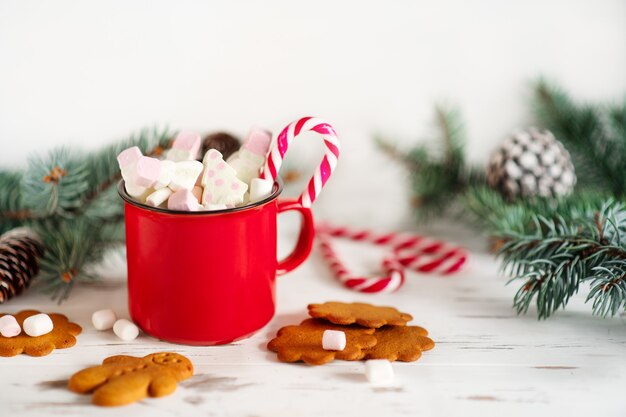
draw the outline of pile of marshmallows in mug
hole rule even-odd
[[[221,153],[215,149],[209,149],[201,162],[197,161],[201,147],[201,136],[191,132],[182,132],[177,135],[171,147],[165,154],[165,159],[161,160],[143,155],[137,146],[121,151],[117,158],[125,184],[126,192],[136,200],[150,206],[185,211],[210,211],[227,209],[260,201],[272,194],[273,180],[259,178],[259,172],[265,163],[271,140],[271,133],[261,129],[252,129],[240,149],[224,161]]]

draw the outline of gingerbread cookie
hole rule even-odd
[[[361,360],[365,354],[365,349],[373,347],[376,343],[376,339],[373,335],[374,329],[351,326],[339,326],[316,319],[306,319],[299,325],[285,326],[278,331],[277,336],[268,343],[268,349],[278,354],[278,359],[284,362],[292,362],[303,361],[312,365],[319,365],[330,362],[335,359],[350,360]],[[322,346],[322,338],[325,330],[337,330],[345,332],[346,338],[346,347],[341,351],[334,351],[324,350]]]
[[[384,307],[363,303],[326,302],[322,304],[310,304],[308,307],[310,316],[327,320],[336,324],[349,325],[354,323],[371,328],[378,328],[385,325],[395,325],[402,326],[412,319],[411,314],[403,313],[392,307]]]
[[[61,314],[48,314],[53,323],[54,329],[50,332],[41,336],[33,337],[29,336],[23,331],[17,336],[9,338],[0,336],[0,356],[10,357],[23,353],[32,356],[44,356],[50,354],[55,348],[60,349],[72,347],[76,344],[76,336],[81,333],[82,328],[78,325],[69,321],[67,317]],[[41,312],[32,310],[25,310],[13,315],[22,329],[24,320],[29,317]],[[4,315],[4,313],[0,313],[0,317]]]
[[[167,395],[176,390],[177,383],[188,378],[193,375],[193,366],[189,359],[177,353],[159,352],[141,358],[122,355],[106,358],[101,365],[85,369],[73,375],[69,380],[68,389],[78,393],[86,393],[93,392],[92,402],[97,405],[104,406],[117,406],[129,404],[147,397],[159,397]]]
[[[435,345],[433,340],[425,336],[429,333],[424,328],[417,326],[385,326],[376,330],[374,334],[377,340],[376,345],[366,350],[365,355],[365,359],[386,359],[390,361],[402,361],[406,362],[415,361],[421,357],[422,351],[426,351],[432,349]]]

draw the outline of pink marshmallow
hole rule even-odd
[[[117,156],[117,160],[120,168],[126,167],[133,163],[137,162],[142,156],[140,149],[136,146],[132,147],[128,148],[123,151]]]
[[[135,174],[133,179],[136,185],[143,187],[152,187],[159,178],[161,171],[161,163],[158,159],[144,156],[142,156],[137,162]]]
[[[195,195],[190,190],[186,189],[180,189],[171,195],[168,200],[168,209],[172,210],[193,211],[198,211],[200,207],[197,199]]]
[[[196,159],[200,150],[201,144],[201,138],[199,134],[193,132],[181,131],[176,137],[172,145],[172,149],[180,149],[189,151],[193,154],[193,159]]]
[[[8,338],[18,336],[21,332],[21,328],[14,316],[8,314],[0,317],[0,334],[4,337]]]
[[[251,130],[246,140],[242,146],[242,148],[246,149],[252,153],[258,155],[265,157],[269,149],[271,141],[271,133],[265,130],[256,128]]]

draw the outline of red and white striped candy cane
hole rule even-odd
[[[264,179],[270,179],[274,180],[277,176],[290,143],[297,136],[303,131],[313,131],[318,133],[323,137],[325,148],[325,156],[309,182],[307,187],[299,197],[298,202],[305,207],[310,207],[331,175],[336,166],[340,151],[340,144],[335,131],[331,125],[318,118],[309,117],[305,117],[293,122],[284,128],[278,136],[273,148],[268,155],[266,163],[260,177]]]
[[[467,253],[464,249],[450,245],[445,242],[418,235],[393,233],[379,234],[366,230],[354,230],[344,227],[338,227],[325,224],[316,227],[316,233],[322,253],[335,275],[346,287],[358,291],[371,293],[380,292],[394,292],[405,282],[405,269],[426,273],[437,273],[443,275],[448,275],[458,271],[467,260]],[[381,277],[365,277],[353,275],[344,265],[333,248],[331,242],[331,237],[344,238],[359,242],[365,242],[380,246],[390,246],[393,252],[384,259],[382,265],[384,273]]]

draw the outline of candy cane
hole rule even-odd
[[[310,117],[305,117],[291,123],[281,131],[272,149],[269,154],[265,165],[260,177],[263,179],[275,179],[282,164],[285,155],[292,140],[303,131],[313,131],[318,133],[323,137],[325,148],[325,154],[321,163],[310,180],[307,187],[299,197],[298,202],[305,207],[310,207],[317,197],[334,170],[336,166],[340,150],[340,144],[335,131],[331,125],[319,119]]]
[[[467,260],[467,253],[464,249],[452,246],[442,241],[431,239],[423,236],[392,233],[382,234],[374,233],[368,230],[354,230],[344,227],[337,227],[326,224],[316,227],[316,234],[324,258],[337,278],[347,287],[356,291],[373,293],[378,292],[392,292],[401,287],[405,279],[405,268],[424,273],[438,273],[444,275],[448,275],[458,271]],[[337,255],[330,242],[331,237],[344,238],[359,242],[366,242],[379,246],[388,246],[392,247],[392,253],[383,260],[382,266],[384,273],[381,277],[369,277],[356,276],[349,272]]]

